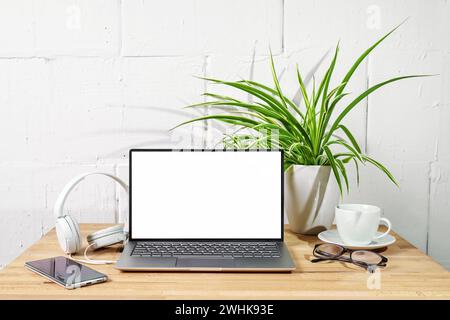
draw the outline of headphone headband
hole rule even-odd
[[[108,173],[100,172],[90,172],[88,173],[84,173],[77,176],[70,181],[63,189],[57,199],[54,206],[54,212],[55,218],[59,218],[65,216],[63,212],[64,205],[67,198],[70,193],[75,187],[77,185],[87,177],[91,175],[101,175],[106,176],[116,181],[125,191],[128,196],[128,187],[126,183],[116,176]]]

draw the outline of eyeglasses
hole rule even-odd
[[[314,263],[322,261],[333,260],[348,262],[364,268],[371,273],[375,271],[377,267],[385,267],[388,260],[387,258],[375,252],[366,250],[350,250],[338,245],[325,243],[327,244],[318,244],[314,246],[313,255],[317,258],[310,261]],[[349,256],[344,256],[347,252]]]

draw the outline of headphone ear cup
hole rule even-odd
[[[70,216],[66,216],[67,221],[69,225],[73,231],[74,235],[73,237],[74,249],[74,253],[80,250],[81,248],[82,243],[82,239],[79,227],[79,225],[76,219]]]
[[[59,243],[64,252],[68,254],[75,253],[81,248],[81,238],[79,228],[77,221],[73,218],[69,216],[64,216],[57,219],[56,226],[56,230]]]
[[[95,250],[100,248],[105,247],[118,243],[125,241],[127,238],[127,232],[124,231],[124,225],[117,225],[112,227],[101,230],[95,232],[87,236],[87,240],[90,246]]]

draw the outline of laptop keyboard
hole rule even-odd
[[[131,255],[133,256],[152,257],[202,256],[223,257],[237,258],[244,257],[267,258],[280,257],[280,251],[277,243],[273,242],[137,242]]]

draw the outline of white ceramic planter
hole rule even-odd
[[[285,208],[291,230],[297,233],[309,235],[315,235],[322,231],[330,228],[334,219],[334,210],[339,201],[339,190],[330,166],[310,166],[294,165],[289,168],[285,175]]]

